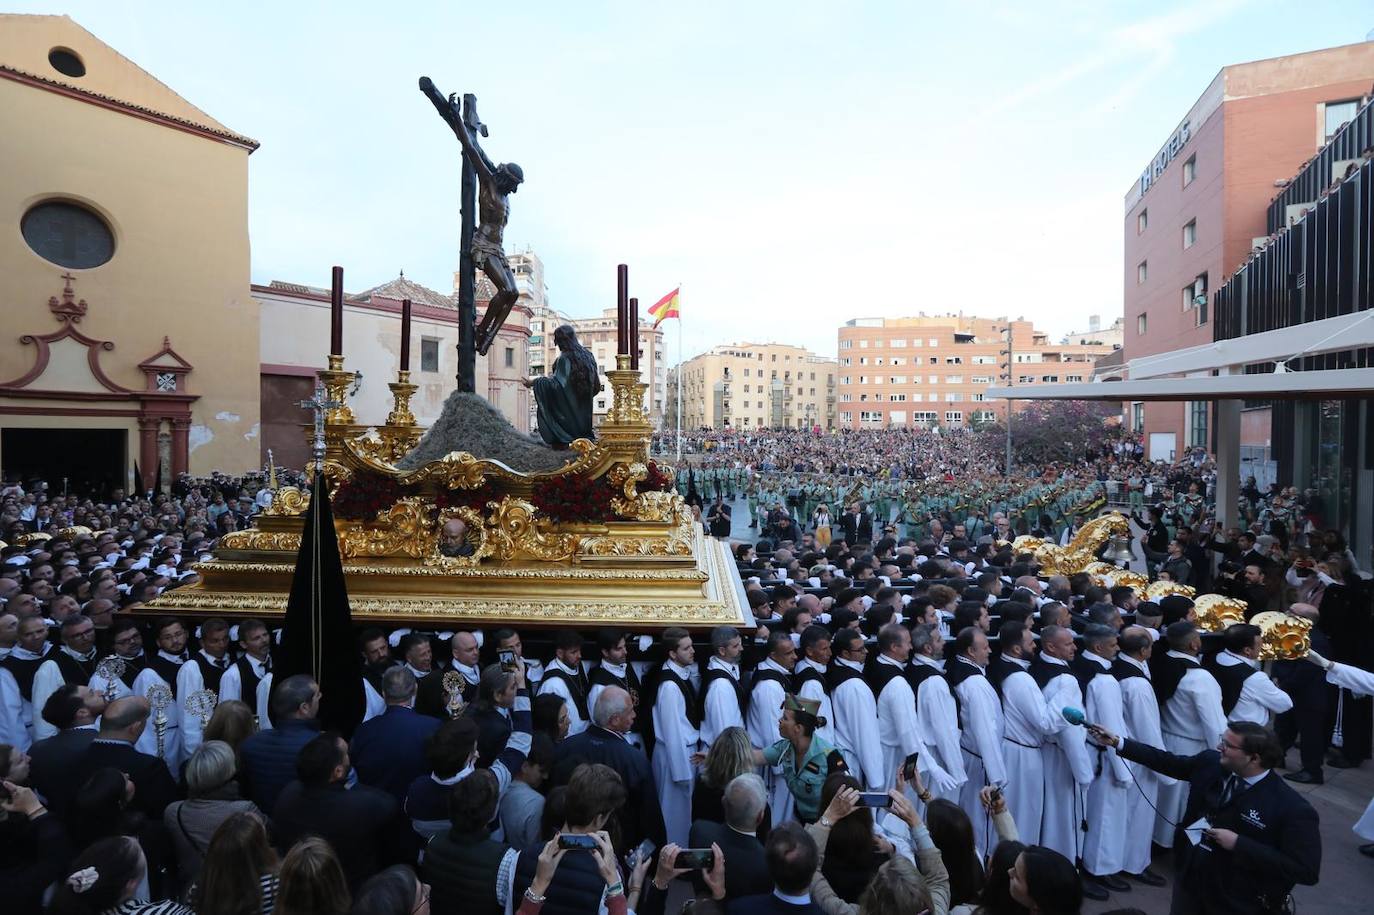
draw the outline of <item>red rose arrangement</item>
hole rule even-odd
[[[355,473],[338,486],[332,500],[333,513],[338,517],[347,520],[371,522],[382,512],[388,509],[406,494],[405,489],[392,478],[372,473]]]
[[[536,483],[532,493],[531,502],[542,516],[557,522],[598,522],[614,520],[615,515],[610,503],[616,494],[604,476],[591,481],[574,476],[562,476]]]

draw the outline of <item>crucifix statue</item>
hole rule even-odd
[[[488,136],[487,127],[478,120],[475,95],[465,93],[460,104],[455,93],[445,98],[428,77],[421,77],[418,85],[459,139],[463,153],[461,204],[462,220],[459,289],[459,390],[475,390],[475,353],[486,354],[519,295],[516,282],[503,248],[503,234],[509,218],[509,198],[524,180],[523,171],[514,163],[495,164],[478,144],[478,137]],[[474,273],[479,267],[496,288],[479,327],[475,328]],[[474,208],[481,219],[474,226]]]
[[[314,434],[312,442],[312,453],[317,473],[322,467],[322,463],[326,453],[325,420],[327,411],[339,408],[344,404],[327,399],[323,383],[317,379],[313,398],[298,402],[297,406],[314,412]]]

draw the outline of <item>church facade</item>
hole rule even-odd
[[[130,486],[135,461],[149,484],[160,464],[166,481],[182,470],[199,474],[256,467],[259,453],[258,306],[251,293],[247,186],[249,157],[259,144],[213,119],[65,16],[0,15],[0,161],[6,164],[0,190],[0,464],[12,475],[63,478],[106,491]]]

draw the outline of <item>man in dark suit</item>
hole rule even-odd
[[[618,812],[624,846],[631,849],[647,838],[660,848],[666,840],[665,825],[649,761],[643,750],[627,741],[637,713],[628,691],[616,686],[607,686],[599,692],[592,714],[592,724],[582,733],[568,738],[557,745],[553,774],[553,785],[567,785],[574,770],[583,763],[601,763],[619,773],[627,793],[626,803]]]
[[[43,719],[60,730],[57,734],[34,743],[30,749],[31,767],[30,785],[48,800],[49,809],[58,814],[66,813],[61,804],[67,797],[61,789],[71,781],[72,774],[97,734],[97,721],[104,712],[107,704],[103,693],[78,684],[64,684],[50,695],[41,712]]]
[[[1315,885],[1319,878],[1321,853],[1318,815],[1309,803],[1272,770],[1283,762],[1284,754],[1278,738],[1267,728],[1251,722],[1230,722],[1215,749],[1185,757],[1111,734],[1093,725],[1088,730],[1100,744],[1116,748],[1121,757],[1191,784],[1185,811],[1176,828],[1174,845],[1179,857],[1172,904],[1172,913],[1231,913],[1243,915],[1280,912],[1294,884]]]
[[[137,751],[134,746],[145,730],[150,710],[148,699],[141,697],[126,697],[109,704],[100,720],[100,729],[73,770],[71,780],[58,794],[64,794],[59,804],[64,810],[68,808],[76,794],[95,771],[108,767],[117,769],[126,774],[135,786],[134,806],[154,822],[161,823],[165,808],[178,798],[178,789],[164,761],[158,757]]]
[[[384,698],[387,704],[386,712],[359,725],[352,740],[350,754],[360,782],[388,792],[403,803],[411,780],[430,771],[430,766],[425,754],[426,742],[441,724],[439,719],[417,713],[414,708],[418,682],[406,666],[397,666],[386,671],[382,678]]]
[[[769,872],[774,888],[772,892],[732,899],[725,910],[731,915],[820,915],[824,911],[811,900],[810,886],[818,865],[819,854],[815,842],[799,823],[789,821],[771,831],[764,851]]]
[[[726,897],[732,899],[771,892],[773,881],[769,871],[763,843],[758,839],[757,832],[766,812],[768,797],[767,790],[760,775],[750,772],[737,777],[728,784],[723,794],[725,824],[704,820],[694,821],[689,832],[689,848],[718,847],[723,855]],[[692,871],[692,878],[699,898],[709,891],[701,871]]]
[[[1301,762],[1299,769],[1284,776],[1291,781],[1310,784],[1324,784],[1324,761],[1331,734],[1328,712],[1331,697],[1335,692],[1320,669],[1303,659],[1274,661],[1273,672],[1277,685],[1293,699],[1293,707],[1275,718],[1275,729],[1285,749],[1297,743]],[[1326,633],[1315,626],[1310,632],[1311,650],[1325,657],[1331,654],[1330,641]],[[1317,622],[1320,618],[1318,608],[1310,604],[1296,603],[1289,608],[1289,613]]]
[[[299,839],[310,834],[326,839],[336,852],[352,889],[389,864],[414,861],[415,845],[407,823],[403,823],[400,804],[389,794],[361,783],[347,791],[346,781],[350,766],[348,746],[337,733],[323,731],[302,748],[297,759],[297,779],[280,791],[272,817],[273,831],[277,845],[283,854]]]

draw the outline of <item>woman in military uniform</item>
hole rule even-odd
[[[814,823],[819,816],[822,788],[827,778],[835,772],[848,772],[843,755],[814,732],[827,722],[819,716],[820,701],[789,694],[785,698],[779,723],[780,740],[763,750],[753,750],[756,765],[781,766],[781,774],[793,797],[797,819],[806,824]]]

